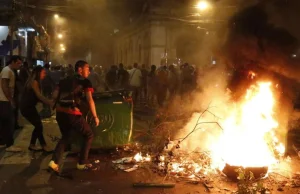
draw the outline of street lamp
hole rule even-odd
[[[209,3],[205,1],[200,1],[196,4],[196,8],[202,11],[208,9],[209,5]]]

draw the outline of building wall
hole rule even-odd
[[[194,29],[186,25],[170,21],[161,21],[151,21],[142,25],[137,25],[126,32],[122,32],[116,39],[115,44],[114,63],[117,64],[121,62],[126,66],[132,65],[136,62],[140,64],[145,64],[149,66],[153,64],[159,66],[162,62],[170,64],[175,60],[181,58],[183,62],[189,62],[194,64],[199,63],[203,63],[204,52],[205,48],[208,48],[208,44],[205,40],[210,37],[202,34],[206,32],[201,32],[194,27]],[[179,52],[183,50],[184,54],[182,57],[182,53]]]
[[[138,38],[142,33],[139,29],[138,31],[134,30],[136,31],[132,31],[125,33],[120,34],[122,35],[118,35],[117,39],[115,41],[115,45],[114,52],[115,58],[114,62],[115,64],[122,63],[127,66],[132,64],[136,59],[134,58],[138,58],[135,55],[136,51],[135,50],[136,45],[133,44],[138,44]],[[135,61],[138,62],[140,61]]]
[[[124,33],[115,39],[115,50],[114,48],[115,53],[114,59],[115,64],[122,63],[127,66],[132,65],[136,62],[140,64],[145,64],[150,66],[152,64],[159,65],[161,59],[164,55],[166,50],[166,27],[160,22],[150,22],[138,26],[132,30]]]

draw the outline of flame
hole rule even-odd
[[[137,162],[139,162],[143,160],[142,154],[141,153],[137,153],[134,157],[134,160]]]
[[[148,154],[147,153],[145,158],[144,156],[143,158],[142,153],[138,153],[132,158],[137,162],[145,162],[143,161],[148,162],[152,161],[151,160],[151,156]]]
[[[147,156],[143,159],[147,162],[150,162],[151,160],[151,156],[148,154],[145,155]]]
[[[256,77],[256,73],[252,71],[249,71],[248,74],[248,78],[253,79]]]
[[[275,135],[274,130],[278,127],[278,123],[274,118],[274,113],[275,99],[273,95],[271,82],[259,82],[248,89],[244,98],[241,103],[235,105],[234,110],[229,113],[227,118],[222,123],[223,132],[218,141],[212,147],[213,158],[214,165],[218,166],[221,171],[226,163],[233,166],[254,167],[269,166],[277,162],[274,152],[277,152],[283,156],[285,149],[284,145],[280,143]]]

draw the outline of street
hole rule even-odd
[[[161,182],[164,177],[159,177],[152,173],[140,169],[129,173],[113,169],[111,161],[117,159],[118,155],[107,153],[91,153],[90,157],[91,161],[100,160],[99,167],[101,169],[90,172],[84,172],[76,170],[76,154],[70,154],[66,159],[64,165],[64,172],[67,172],[70,176],[62,178],[48,172],[47,167],[48,163],[51,158],[51,154],[43,154],[39,152],[34,153],[27,150],[28,144],[33,127],[22,119],[25,127],[18,134],[16,141],[16,145],[23,148],[25,152],[17,153],[6,153],[2,150],[1,154],[0,169],[0,194],[7,194],[11,193],[18,194],[42,194],[51,193],[55,194],[62,193],[125,193],[182,193],[180,188],[183,187],[186,193],[200,193],[206,188],[199,186],[187,187],[182,184],[178,184],[174,189],[149,189],[145,188],[139,189],[134,189],[131,184],[138,182]],[[56,142],[51,141],[50,136],[59,136],[58,128],[54,116],[52,119],[43,119],[45,137],[49,145],[54,148]],[[143,127],[135,124],[135,127]]]
[[[16,144],[24,149],[25,152],[13,154],[1,150],[0,171],[0,193],[3,194],[49,194],[70,193],[74,194],[85,193],[99,193],[108,194],[112,193],[121,194],[137,194],[141,193],[150,194],[188,194],[207,193],[207,188],[201,184],[193,184],[185,182],[178,182],[170,181],[175,184],[175,188],[134,188],[132,183],[171,183],[169,181],[147,169],[138,169],[132,172],[125,172],[121,170],[113,168],[112,161],[120,158],[124,155],[114,151],[92,151],[90,155],[90,161],[100,161],[97,165],[98,169],[94,171],[86,172],[76,170],[76,153],[69,153],[65,160],[63,170],[68,175],[64,177],[59,177],[47,171],[47,166],[52,154],[43,154],[39,152],[34,153],[27,150],[29,140],[33,127],[22,119],[22,123],[24,123],[24,129],[18,132],[16,140]],[[49,145],[54,148],[56,141],[54,137],[59,137],[58,127],[55,120],[55,115],[52,118],[43,120],[45,137]],[[223,177],[219,181],[218,188],[211,188],[209,193],[231,193],[236,190],[236,183],[230,181]],[[277,191],[277,183],[272,193],[298,193],[298,189],[285,187],[283,191]],[[135,119],[134,126],[135,130],[143,128],[143,123],[140,119]],[[298,158],[293,158],[294,163],[299,164]],[[128,153],[132,156],[136,153]]]

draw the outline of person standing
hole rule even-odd
[[[117,87],[117,71],[118,69],[116,65],[112,65],[110,69],[107,73],[105,79],[106,84],[108,92],[109,91],[114,91]]]
[[[140,92],[142,75],[141,71],[138,68],[138,64],[136,63],[134,63],[133,68],[134,69],[128,70],[129,74],[129,82],[131,89],[133,93],[132,94],[133,101],[135,105],[136,105],[140,96]]]
[[[94,91],[98,92],[98,89],[101,85],[101,79],[97,72],[96,73],[92,67],[90,67],[90,73],[88,77],[88,78],[92,84]]]
[[[168,76],[169,72],[168,71],[167,66],[164,65],[159,68],[158,67],[157,74],[157,101],[159,106],[162,107],[163,107],[167,96],[168,82]]]
[[[14,98],[13,96],[15,104],[14,110],[15,124],[15,125],[14,129],[17,130],[21,129],[24,127],[19,125],[19,112],[20,98],[20,94],[23,88],[22,84],[22,80],[21,82],[18,72],[18,70],[13,70],[15,75],[15,81]]]
[[[145,64],[142,64],[141,75],[142,73],[141,84],[141,100],[143,97],[143,100],[145,103],[146,104],[148,92],[147,91],[147,83],[148,71]]]
[[[13,138],[15,123],[14,112],[15,104],[14,97],[15,81],[15,77],[14,70],[18,70],[21,66],[22,65],[22,61],[21,57],[17,56],[12,56],[8,66],[4,67],[1,72],[0,75],[0,119],[1,131],[2,135],[1,135],[3,143],[6,147],[6,151],[11,152],[20,152],[21,150],[20,148],[13,145],[14,143],[14,138]]]
[[[150,72],[148,73],[147,84],[148,98],[147,100],[148,106],[153,107],[155,106],[155,101],[157,94],[157,82],[156,71],[156,67],[157,66],[153,65],[152,64]]]
[[[170,99],[172,100],[176,96],[178,88],[179,82],[179,76],[176,69],[174,65],[170,65],[169,68],[168,86],[168,87],[170,95]]]
[[[129,83],[129,75],[128,70],[127,72],[124,68],[124,66],[121,62],[119,65],[118,73],[117,76],[119,89],[127,89],[129,84],[128,81]]]
[[[46,142],[43,135],[43,127],[41,119],[39,114],[36,108],[37,103],[40,101],[45,104],[50,105],[48,106],[53,107],[54,104],[53,101],[48,99],[42,95],[41,90],[40,82],[45,78],[46,74],[45,70],[42,66],[38,66],[33,69],[33,70],[25,85],[23,94],[22,94],[20,110],[21,108],[21,114],[35,127],[32,133],[30,144],[28,149],[32,151],[39,151],[50,152],[51,150],[47,147]],[[37,139],[38,140],[42,148],[37,148],[36,144]]]
[[[30,74],[29,67],[29,66],[28,62],[24,62],[20,70],[19,74],[19,78],[20,82],[22,85],[23,88],[24,86],[27,81]]]
[[[93,168],[93,165],[88,161],[88,157],[94,135],[90,127],[79,108],[82,104],[85,98],[88,105],[94,120],[96,126],[100,125],[99,124],[99,120],[97,115],[94,101],[92,96],[93,88],[91,82],[87,79],[89,75],[89,65],[87,62],[80,60],[75,65],[75,70],[76,74],[72,77],[61,80],[58,87],[55,91],[53,95],[56,100],[57,104],[56,109],[56,119],[60,129],[62,136],[55,149],[52,159],[48,164],[49,170],[55,172],[58,176],[60,172],[59,164],[61,164],[62,157],[65,150],[66,146],[70,144],[72,140],[70,136],[72,131],[79,132],[84,139],[81,149],[79,161],[77,164],[77,169],[82,170],[88,170]]]

